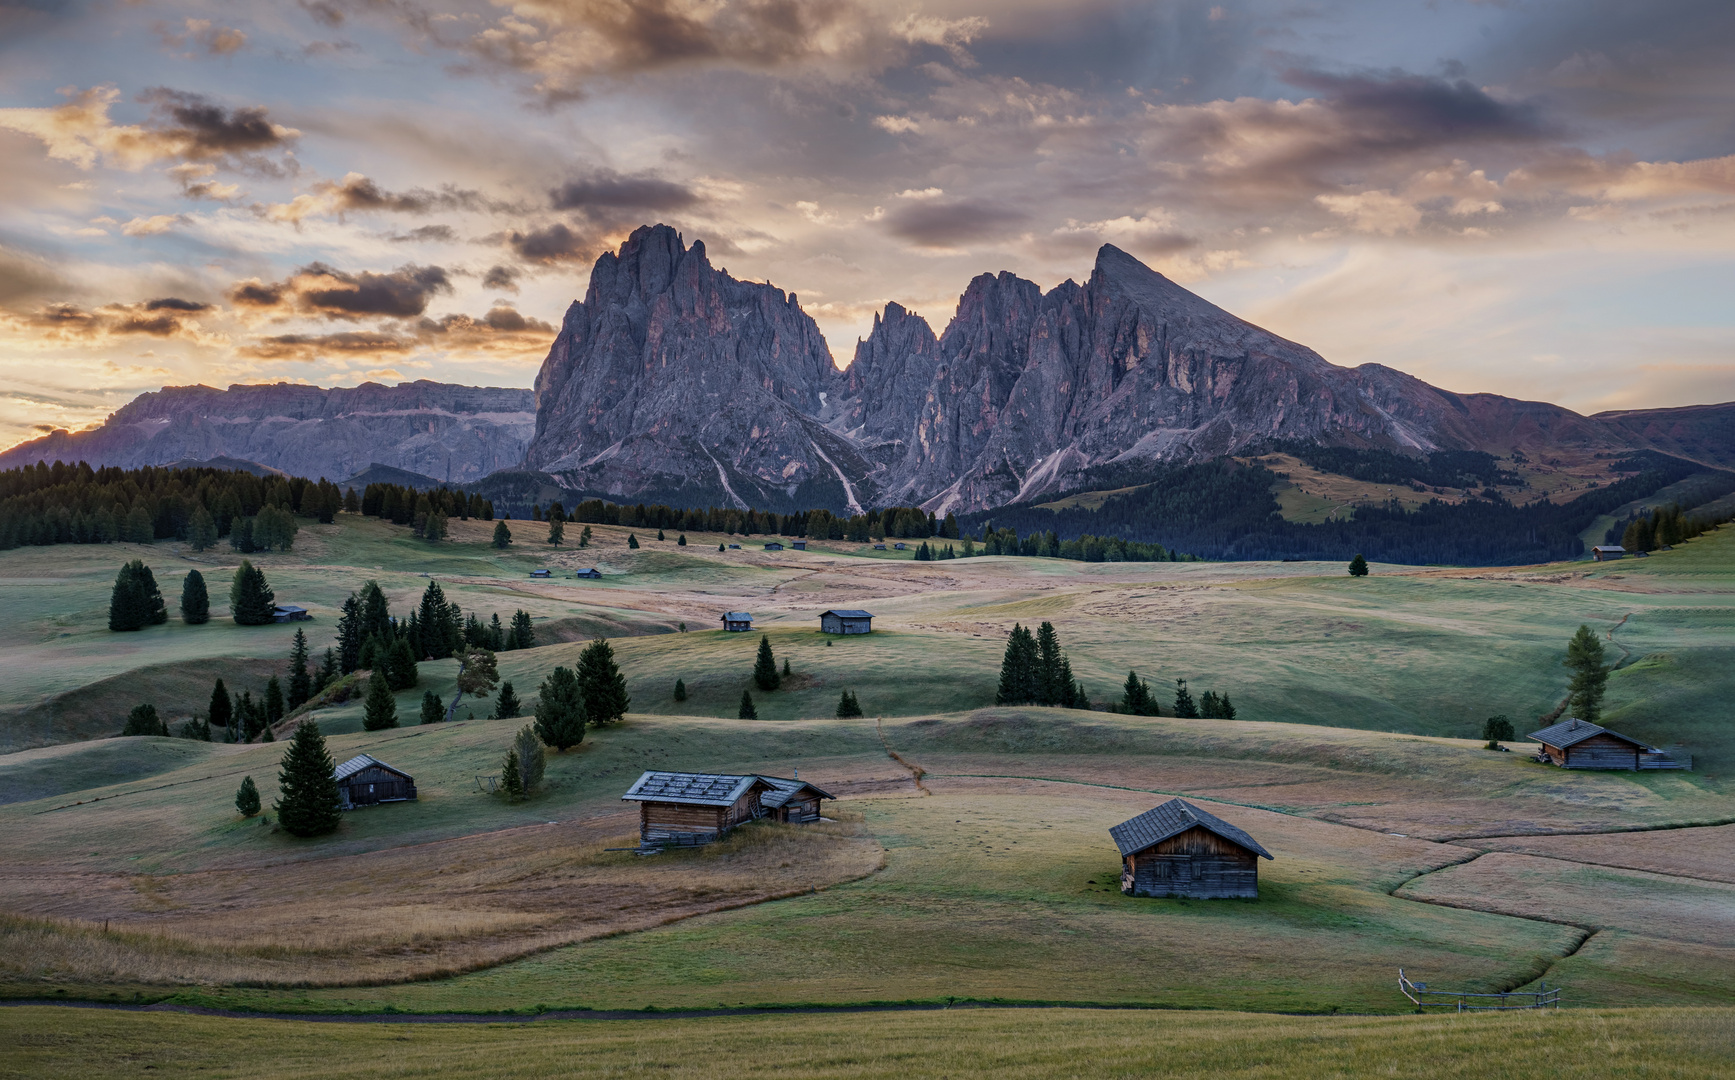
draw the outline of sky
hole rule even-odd
[[[1219,305],[1344,365],[1381,362],[1446,388],[1553,401],[1584,412],[1735,400],[1735,5],[1725,0],[1143,0],[995,0],[879,3],[874,0],[0,0],[0,444],[98,422],[136,394],[166,385],[291,381],[331,386],[418,379],[529,387],[567,306],[583,295],[592,261],[642,223],[671,223],[731,273],[796,292],[843,365],[888,300],[923,314],[940,333],[971,276],[1008,269],[1045,287],[1089,276],[1097,247],[1112,242]]]

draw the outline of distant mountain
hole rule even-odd
[[[1635,442],[1664,452],[1715,466],[1735,467],[1735,402],[1714,405],[1699,405],[1662,409],[1601,412],[1589,418]]]
[[[223,459],[306,477],[342,481],[375,464],[423,475],[438,482],[467,483],[521,462],[534,425],[534,393],[528,389],[471,387],[419,381],[390,387],[374,383],[330,389],[290,384],[232,385],[226,391],[204,386],[169,387],[142,395],[111,415],[101,427],[81,432],[56,431],[0,453],[0,469],[54,459],[130,467]]]

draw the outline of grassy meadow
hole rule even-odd
[[[532,613],[539,646],[498,656],[521,699],[597,634],[610,638],[634,701],[625,720],[550,758],[543,789],[517,804],[485,790],[519,720],[491,720],[493,701],[465,699],[453,724],[416,725],[422,691],[452,694],[455,662],[428,662],[397,702],[402,728],[363,732],[359,700],[314,711],[336,760],[367,751],[416,776],[419,801],[349,813],[334,836],[302,842],[232,808],[243,775],[272,803],[282,745],[109,738],[137,700],[151,700],[172,722],[202,710],[214,677],[255,693],[285,664],[293,626],[235,627],[223,607],[234,555],[162,545],[36,548],[0,553],[0,666],[0,998],[207,1006],[292,1013],[506,1013],[968,1001],[1322,1014],[1406,1013],[1395,969],[1440,986],[1498,991],[1549,981],[1574,1008],[1664,1007],[1647,1013],[1584,1013],[1620,1048],[1668,1042],[1685,1072],[1735,996],[1735,803],[1729,778],[1735,762],[1735,529],[1641,561],[1475,570],[1379,566],[1364,580],[1324,564],[1096,564],[1000,557],[925,563],[843,542],[768,554],[757,540],[690,534],[688,546],[600,526],[588,550],[542,545],[545,525],[517,522],[512,549],[490,548],[483,522],[454,523],[454,541],[432,547],[374,519],[305,526],[292,551],[258,558],[280,600],[309,607],[315,652],[329,643],[343,597],[373,578],[403,614],[433,577],[469,613]],[[1391,1046],[1451,1045],[1460,1058],[1428,1051],[1431,1072],[1488,1076],[1575,1044],[1568,1017],[1349,1021],[1048,1010],[665,1020],[724,1062],[736,1047],[764,1046],[819,1075],[881,1076],[924,1054],[922,1072],[1041,1071],[1064,1051],[1080,1070],[1135,1071],[1157,1054],[1182,1076],[1266,1060],[1271,1070],[1373,1068]],[[820,827],[755,826],[712,848],[642,859],[629,853],[637,817],[618,796],[644,768],[799,773],[837,795]],[[1178,794],[1245,828],[1272,850],[1257,902],[1122,897],[1109,826]],[[1603,635],[1612,663],[1606,724],[1696,758],[1692,773],[1567,773],[1480,745],[1482,719],[1505,712],[1523,734],[1565,696],[1564,643],[1581,622]],[[1232,695],[1238,720],[1183,720],[991,705],[1006,630],[1051,620],[1092,699],[1108,703],[1134,668],[1167,704],[1175,679]],[[56,1012],[74,1042],[39,1042],[15,1028],[19,1076],[47,1061],[103,1076],[124,1044],[191,1068],[250,1021]],[[152,564],[173,613],[182,572],[197,565],[212,585],[213,622],[110,634],[104,610],[116,567],[135,554]],[[549,1045],[584,1046],[597,1076],[659,1068],[665,1026],[548,1022]],[[408,1074],[487,1049],[499,1028],[414,1029]],[[762,633],[793,672],[779,691],[755,694],[760,720],[735,718]],[[873,635],[835,639],[817,632],[817,612],[836,605],[874,611]],[[371,1025],[320,1027],[331,1053],[397,1036]],[[535,1072],[545,1060],[527,1049],[484,1076]],[[723,610],[753,612],[755,634],[714,630]],[[834,718],[841,691],[856,692],[867,717]],[[262,1021],[254,1040],[285,1039],[294,1024]],[[200,1032],[196,1052],[161,1033]]]

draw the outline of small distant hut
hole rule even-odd
[[[732,543],[727,545],[729,549],[734,550],[740,549],[741,545],[737,543]]]
[[[414,801],[417,797],[414,779],[409,774],[363,753],[335,767],[334,774],[339,790],[341,809],[346,810],[387,802]]]
[[[902,542],[897,542],[893,544],[894,550],[907,550],[907,545]]]
[[[791,542],[791,547],[796,550],[807,550],[807,540],[795,540]]]
[[[793,823],[806,823],[820,820],[820,801],[826,799],[836,800],[834,796],[811,784],[798,779],[762,776],[774,789],[761,794],[761,803],[775,820]]]
[[[1594,561],[1611,561],[1620,559],[1627,553],[1622,545],[1596,545],[1591,550]]]
[[[311,617],[305,608],[294,605],[279,605],[274,608],[273,615],[273,622],[283,623],[295,621],[309,621]]]
[[[551,571],[545,568],[531,571],[529,576],[533,578],[551,578]]]
[[[1623,770],[1681,769],[1690,767],[1675,761],[1667,752],[1597,725],[1574,718],[1569,719],[1532,733],[1527,737],[1543,746],[1543,754],[1536,756],[1537,761],[1571,769]]]
[[[763,544],[763,550],[768,551],[779,551],[784,550],[784,545],[779,542],[767,542]]]
[[[1258,898],[1258,858],[1275,858],[1247,833],[1178,797],[1109,829],[1123,859],[1121,890],[1125,895],[1155,897],[1179,896],[1204,899],[1225,898]]]
[[[871,634],[871,613],[857,609],[834,609],[823,612],[820,617],[822,632],[833,634]]]
[[[574,577],[580,579],[600,580],[603,576],[598,568],[582,568],[575,572]]]
[[[882,542],[883,543],[877,543],[873,545],[873,550],[881,551],[886,550],[886,544]]]
[[[727,612],[722,615],[723,630],[731,632],[743,632],[752,630],[752,616],[745,612]]]
[[[713,842],[740,824],[766,816],[762,795],[777,789],[769,780],[756,775],[744,775],[646,771],[621,799],[639,803],[641,846],[673,844],[692,845]]]

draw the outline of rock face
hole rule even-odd
[[[526,456],[527,467],[548,472],[579,494],[680,505],[727,505],[782,510],[826,506],[845,509],[871,500],[860,481],[872,468],[853,441],[818,420],[838,379],[823,337],[793,296],[767,284],[740,281],[711,266],[700,241],[687,248],[676,230],[660,225],[636,230],[617,253],[599,258],[583,301],[573,303],[536,381],[537,427]]]
[[[374,383],[331,389],[288,384],[172,387],[142,395],[111,415],[101,427],[78,433],[58,431],[0,453],[0,469],[41,461],[84,460],[95,466],[133,467],[226,458],[252,462],[293,475],[342,481],[377,463],[451,483],[466,483],[521,462],[535,423],[533,395],[528,389],[471,387],[420,381],[389,387]]]

